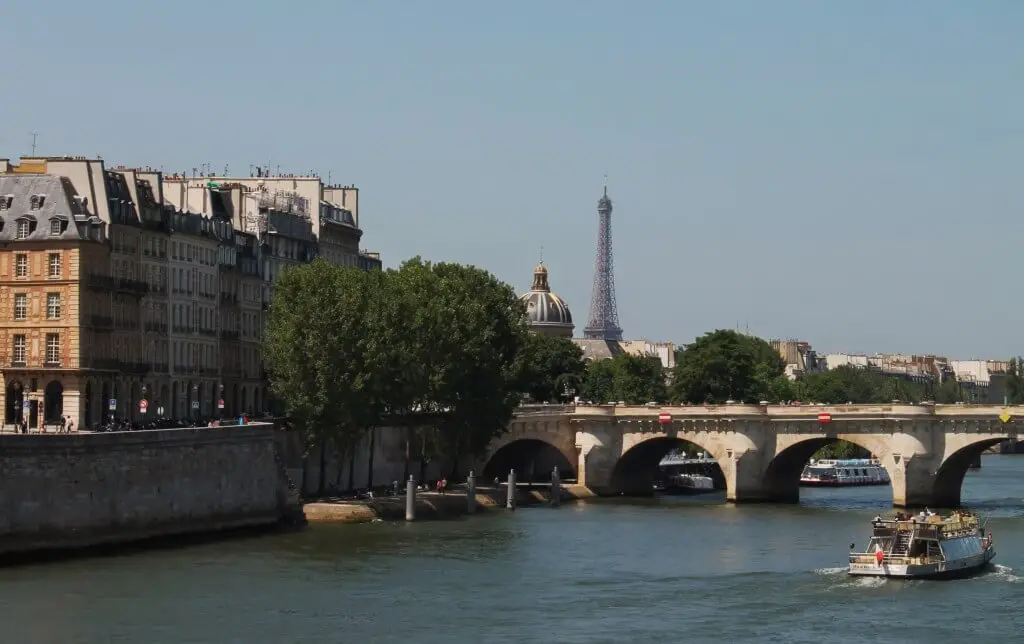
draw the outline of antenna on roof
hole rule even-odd
[[[37,138],[40,134],[37,132],[31,132],[32,140],[31,150],[32,156],[36,156],[37,142]]]
[[[541,245],[540,248],[540,264],[543,264],[543,245]]]

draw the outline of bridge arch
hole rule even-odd
[[[935,507],[944,508],[954,508],[959,507],[961,503],[962,485],[967,472],[978,459],[984,451],[1006,440],[1016,440],[1009,435],[997,437],[972,437],[971,441],[947,454],[936,471],[932,486],[932,503]]]
[[[766,466],[762,479],[762,487],[765,499],[770,501],[795,503],[799,501],[800,493],[800,476],[805,466],[816,452],[822,448],[842,440],[851,443],[868,451],[879,460],[889,476],[891,488],[897,477],[894,471],[889,447],[881,437],[856,434],[835,434],[829,435],[800,436],[788,441],[780,440],[776,447],[776,454]]]
[[[563,480],[575,478],[577,473],[578,453],[575,444],[575,432],[564,423],[557,420],[547,421],[524,420],[515,420],[508,431],[494,439],[488,447],[487,456],[478,463],[477,471],[485,482],[499,476],[503,481],[514,468],[520,481],[528,480],[531,476],[535,480],[549,480],[552,467],[558,467]]]
[[[720,470],[724,453],[716,441],[702,439],[701,434],[681,433],[664,433],[658,432],[634,437],[632,444],[625,449],[612,468],[607,491],[611,495],[646,496],[652,495],[660,461],[674,449],[689,446],[693,446],[707,453]],[[715,479],[728,485],[728,477],[720,473]]]

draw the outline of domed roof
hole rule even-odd
[[[537,330],[546,329],[562,335],[572,336],[573,324],[571,312],[566,302],[556,294],[551,291],[548,281],[548,272],[546,266],[542,263],[535,266],[533,284],[531,290],[520,296],[520,300],[527,306],[527,316],[531,326]]]

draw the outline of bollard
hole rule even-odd
[[[507,487],[507,494],[506,509],[515,510],[516,478],[515,470],[513,469],[509,471]]]
[[[406,489],[406,521],[413,521],[415,517],[416,488],[414,479],[412,475],[410,475]]]
[[[561,486],[559,471],[557,465],[553,469],[551,476],[551,506],[557,506],[560,504]]]
[[[476,507],[476,487],[475,476],[473,470],[470,470],[467,479],[467,512],[471,514],[475,513]]]

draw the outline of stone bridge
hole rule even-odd
[[[579,483],[599,494],[650,494],[657,464],[668,451],[685,440],[710,454],[722,468],[730,502],[799,500],[799,476],[806,462],[821,447],[842,439],[867,449],[887,468],[892,484],[893,504],[898,507],[954,507],[960,504],[961,485],[967,470],[983,451],[1007,439],[1016,440],[1024,417],[1024,406],[944,405],[871,405],[793,406],[732,404],[728,405],[668,407],[608,405],[596,406],[526,406],[519,409],[507,433],[495,439],[478,468],[487,476],[504,476],[510,467],[520,469],[542,451],[573,469]],[[553,447],[564,458],[557,458],[547,446]]]

